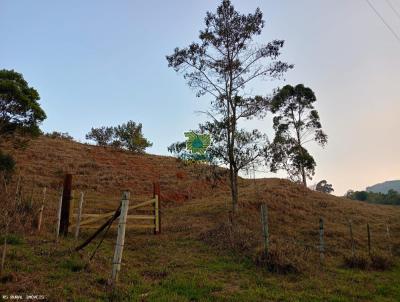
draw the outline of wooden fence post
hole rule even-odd
[[[60,231],[61,217],[62,204],[63,196],[63,189],[61,186],[60,193],[59,202],[58,206],[57,215],[57,219],[56,236],[56,240],[58,240],[59,235]]]
[[[393,256],[392,247],[390,232],[390,229],[388,224],[386,224],[386,234],[388,241],[389,254],[392,256]]]
[[[79,236],[80,226],[82,212],[84,199],[84,192],[81,192],[80,195],[80,199],[78,209],[77,215],[77,219],[75,231],[75,237],[77,240]]]
[[[325,254],[324,256],[325,251],[324,236],[324,222],[323,218],[320,218],[319,223],[319,238],[320,244],[319,248],[320,252],[320,259],[322,265],[324,262]]]
[[[154,230],[154,234],[160,234],[161,232],[161,217],[160,213],[161,203],[160,190],[160,186],[159,182],[153,182],[153,198],[157,199],[156,200],[156,202],[154,204],[154,211],[155,217],[154,222],[155,226]]]
[[[269,252],[269,237],[268,218],[268,208],[266,204],[264,203],[262,203],[260,207],[261,217],[262,228],[264,243],[264,252],[266,257],[268,256]]]
[[[352,220],[349,220],[349,227],[351,240],[352,256],[354,259],[355,255],[355,244],[353,234],[352,224]]]
[[[47,189],[45,188],[43,188],[43,197],[40,209],[39,210],[37,226],[37,231],[40,232],[41,228],[43,214],[45,202],[46,197],[46,193]]]
[[[368,253],[371,258],[371,243],[370,228],[369,223],[367,223],[367,227],[368,243]]]
[[[159,197],[157,194],[155,197],[155,227],[154,234],[158,234],[160,233],[160,229],[159,210]]]
[[[121,205],[121,210],[119,222],[118,227],[118,232],[114,255],[113,260],[111,283],[114,287],[118,280],[118,274],[120,270],[122,258],[125,236],[125,231],[127,216],[129,205],[130,191],[124,191],[122,196]]]
[[[60,233],[64,235],[65,236],[67,236],[68,232],[69,223],[70,217],[70,204],[71,200],[72,178],[72,174],[66,174],[64,180],[63,190],[62,207],[61,212],[60,229]]]

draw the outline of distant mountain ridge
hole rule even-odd
[[[392,189],[400,193],[400,180],[394,180],[390,181],[384,181],[386,182],[376,184],[372,186],[366,188],[366,191],[370,192],[379,193],[384,193],[384,194],[388,193],[388,191]]]

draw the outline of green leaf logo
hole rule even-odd
[[[196,153],[203,154],[209,146],[211,140],[209,135],[205,134],[197,134],[193,132],[187,132],[183,134],[188,138],[186,142],[186,148],[192,152],[192,153]]]

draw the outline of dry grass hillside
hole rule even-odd
[[[31,142],[26,150],[14,150],[25,194],[39,200],[41,187],[52,188],[45,211],[46,230],[40,234],[25,234],[24,250],[15,245],[8,269],[13,272],[14,280],[0,286],[0,291],[26,292],[38,289],[52,300],[79,300],[178,301],[266,301],[400,301],[400,289],[394,278],[399,277],[398,258],[400,254],[400,207],[371,205],[316,192],[282,179],[240,180],[240,212],[232,221],[229,211],[230,194],[225,180],[215,185],[200,172],[190,167],[183,166],[171,157],[148,155],[136,155],[115,149],[92,146],[64,140],[43,137]],[[65,173],[73,173],[73,190],[85,191],[87,206],[93,209],[108,205],[117,206],[122,189],[131,189],[134,202],[152,195],[152,181],[160,181],[162,202],[162,235],[155,236],[145,231],[132,231],[128,232],[122,275],[120,296],[111,298],[103,280],[109,277],[110,265],[115,234],[111,232],[91,264],[68,270],[68,263],[85,262],[88,256],[84,253],[77,256],[64,253],[77,243],[69,237],[55,247],[52,242],[55,217],[56,192]],[[352,219],[356,251],[359,256],[367,253],[367,222],[371,229],[372,253],[389,259],[396,267],[389,272],[379,272],[379,264],[364,271],[347,270],[343,266],[343,258],[351,254],[351,246],[348,223]],[[262,201],[268,205],[270,240],[270,259],[264,259],[259,207]],[[326,251],[324,269],[319,265],[319,218],[324,218]],[[50,268],[42,263],[49,256],[54,262]],[[390,226],[390,241],[386,232],[386,225]],[[78,282],[79,278],[85,278],[86,282]],[[26,262],[24,266],[19,265],[22,260]],[[41,278],[32,280],[35,274]],[[81,235],[87,238],[89,232]]]
[[[121,190],[130,188],[136,195],[151,194],[153,181],[159,181],[162,187],[165,200],[186,200],[190,191],[194,197],[208,192],[207,180],[197,175],[193,169],[186,169],[177,163],[176,159],[172,157],[161,156],[145,154],[137,155],[110,147],[99,147],[75,142],[63,139],[54,139],[46,137],[41,137],[30,142],[26,149],[11,149],[10,143],[8,146],[18,163],[18,171],[27,185],[41,187],[46,186],[54,189],[58,189],[65,173],[73,173],[74,189],[86,191],[104,195],[120,194]]]

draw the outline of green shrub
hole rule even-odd
[[[8,178],[13,174],[14,170],[16,164],[15,161],[11,155],[5,154],[0,150],[0,172],[5,173],[6,177]]]

